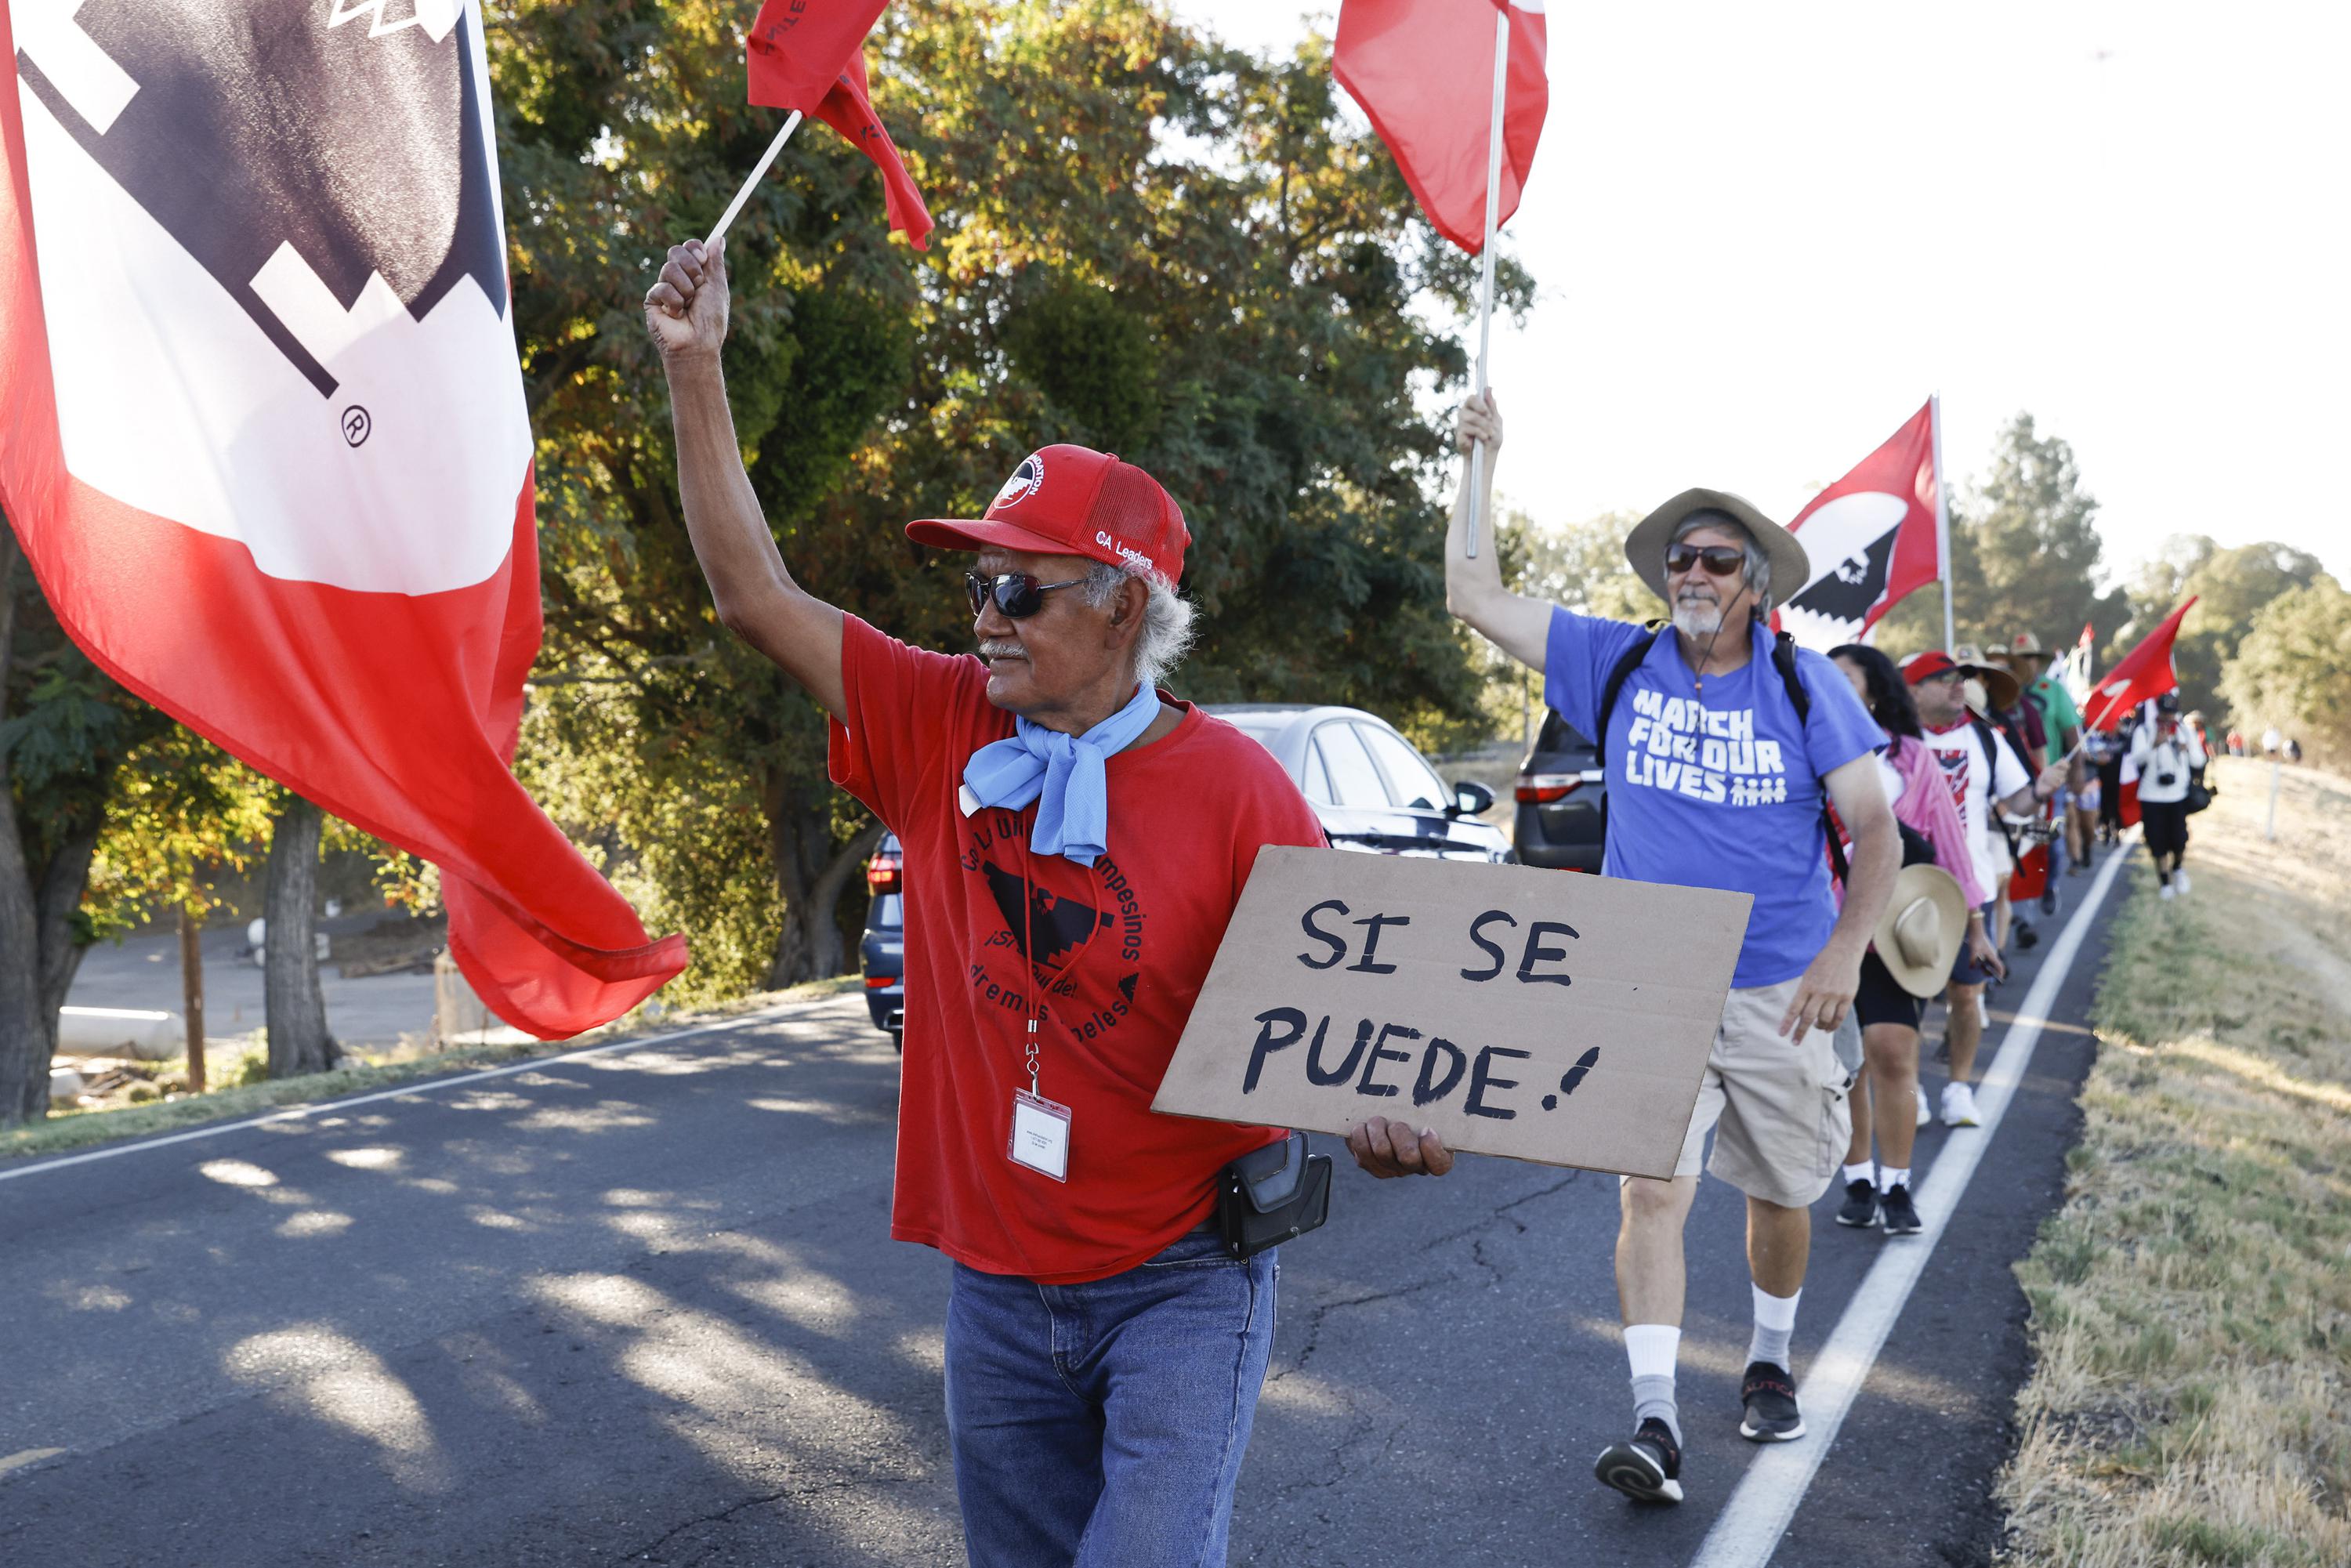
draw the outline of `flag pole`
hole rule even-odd
[[[1497,6],[1494,76],[1490,99],[1489,140],[1485,199],[1485,225],[1479,295],[1479,333],[1476,391],[1481,397],[1489,391],[1490,330],[1499,200],[1499,196],[1507,87],[1510,20],[1508,5]],[[1474,444],[1470,462],[1470,509],[1465,542],[1465,557],[1475,559],[1479,552],[1479,528],[1483,507],[1485,443]]]
[[[754,189],[767,174],[785,144],[803,119],[802,111],[795,110],[790,114],[734,197],[705,242],[705,249],[715,247],[737,218]]]
[[[1937,481],[1936,513],[1936,534],[1939,574],[1942,580],[1944,649],[1947,653],[1956,643],[1955,632],[1947,480],[1944,464],[1939,392],[1930,396],[1930,416],[1932,452]]]

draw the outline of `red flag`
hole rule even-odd
[[[0,497],[53,610],[85,652],[125,686],[332,812],[442,867],[453,955],[482,998],[507,1021],[543,1038],[563,1038],[622,1014],[684,967],[683,938],[651,941],[632,911],[528,798],[509,769],[540,628],[529,429],[514,339],[479,8],[473,2],[381,33],[320,16],[308,0],[256,0],[249,24],[225,30],[130,26],[116,7],[35,28],[0,6]]]
[[[750,103],[820,114],[820,106],[853,59],[857,59],[887,0],[763,0],[747,39]]]
[[[1365,111],[1429,220],[1443,236],[1474,256],[1483,249],[1495,46],[1494,13],[1508,9],[1510,36],[1498,225],[1515,212],[1531,170],[1547,110],[1546,24],[1540,0],[1343,0],[1333,53],[1333,75]]]
[[[2170,659],[2173,644],[2185,614],[2199,600],[2192,595],[2134,648],[2097,685],[2085,711],[2085,726],[2090,729],[2116,728],[2138,706],[2179,685]]]
[[[814,112],[846,137],[877,164],[884,183],[885,209],[890,228],[904,234],[914,249],[926,249],[926,235],[934,226],[923,197],[871,103],[862,54],[852,54],[848,66]]]
[[[1783,596],[1775,617],[1802,645],[1822,651],[1857,640],[1905,595],[1941,577],[1937,525],[1938,488],[1935,459],[1934,403],[1930,401],[1877,449],[1810,502],[1789,526],[1805,547],[1813,575],[1803,586]]]

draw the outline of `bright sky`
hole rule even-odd
[[[1946,462],[1956,476],[1981,469],[1998,424],[2021,409],[2071,444],[2100,513],[2110,573],[2121,571],[2176,532],[2207,532],[2228,545],[2273,538],[2311,551],[2351,580],[2351,505],[2335,487],[2351,430],[2351,99],[2339,76],[2351,49],[2351,5],[1971,0],[1928,5],[1551,1],[1549,119],[1524,201],[1504,240],[1541,287],[1523,331],[1497,324],[1493,379],[1510,425],[1500,488],[1543,523],[1650,507],[1694,483],[1732,488],[1783,518],[1865,455],[1937,390],[1944,395]],[[1173,0],[1173,10],[1240,45],[1290,48],[1309,26],[1298,0]]]

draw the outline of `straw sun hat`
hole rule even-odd
[[[1920,863],[1903,867],[1872,939],[1880,960],[1903,989],[1924,999],[1939,992],[1949,981],[1967,930],[1969,912],[1959,883],[1938,865]]]

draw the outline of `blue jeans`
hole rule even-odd
[[[946,1396],[957,1490],[972,1568],[1216,1568],[1225,1563],[1234,1491],[1271,1349],[1277,1273],[1274,1251],[1237,1262],[1210,1232],[1193,1231],[1143,1265],[1084,1285],[1050,1285],[956,1265],[946,1333]]]

